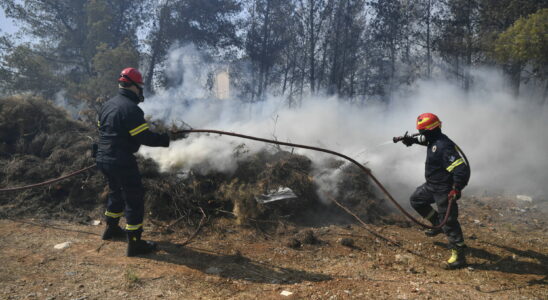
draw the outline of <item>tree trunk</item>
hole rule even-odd
[[[431,0],[428,0],[427,9],[427,18],[426,22],[427,28],[426,45],[427,49],[427,78],[431,78],[431,47],[430,43],[431,33],[430,25],[431,21]]]
[[[294,87],[296,75],[296,64],[297,58],[296,60],[297,52],[294,52],[294,57],[292,61],[291,72],[291,78],[290,82],[289,95],[290,99],[293,99]],[[291,103],[290,104],[291,106]]]
[[[267,5],[265,11],[262,41],[260,65],[259,74],[259,87],[258,96],[260,100],[263,100],[263,95],[264,95],[267,83],[267,74],[268,63],[267,59],[269,43],[269,27],[270,17],[271,1],[267,0]]]
[[[167,18],[168,9],[169,1],[166,1],[163,7],[160,9],[158,21],[158,31],[155,36],[154,41],[151,47],[151,56],[149,64],[148,69],[145,76],[145,86],[148,91],[152,93],[154,92],[153,81],[155,67],[158,62],[162,51],[161,46],[163,35],[163,31],[165,27],[165,22]]]
[[[466,63],[464,71],[464,88],[467,93],[470,88],[471,82],[471,78],[470,69],[472,66],[472,57],[473,47],[472,42],[473,44],[472,37],[472,5],[471,0],[468,0],[467,14],[466,23],[467,32],[466,33]]]
[[[336,8],[336,13],[334,19],[335,26],[334,31],[334,36],[332,39],[333,47],[331,72],[329,80],[328,94],[335,94],[337,91],[337,79],[340,75],[339,71],[340,47],[340,42],[341,20],[342,16],[341,15],[341,5],[339,2],[339,7]]]
[[[513,62],[506,66],[505,70],[509,77],[512,90],[513,96],[517,98],[519,96],[520,92],[521,76],[522,68],[522,64],[518,62]]]
[[[309,11],[310,9],[309,16],[309,31],[310,39],[309,43],[310,49],[309,48],[310,62],[310,79],[311,93],[315,94],[315,55],[316,41],[314,23],[314,14],[315,10],[314,6],[315,0],[309,0]]]
[[[288,78],[289,71],[290,69],[291,61],[288,61],[284,68],[283,77],[282,91],[282,95],[284,95],[286,90]]]

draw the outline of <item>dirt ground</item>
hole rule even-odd
[[[219,218],[209,222],[188,246],[179,245],[195,230],[190,227],[172,232],[160,224],[149,224],[144,236],[159,243],[161,250],[155,254],[134,258],[125,257],[125,242],[103,242],[100,237],[103,227],[58,220],[20,219],[0,219],[0,294],[2,299],[273,299],[548,299],[548,233],[547,228],[548,200],[529,202],[503,197],[461,198],[461,220],[469,248],[469,268],[451,271],[441,268],[448,255],[443,235],[428,239],[416,226],[390,225],[369,225],[375,232],[398,241],[400,246],[390,245],[356,224],[342,224],[308,227],[282,222],[275,224],[258,223],[247,227],[237,226],[232,218]],[[288,247],[288,241],[302,238],[309,229],[318,240],[295,249]],[[54,249],[55,244],[70,242],[69,248],[60,250]],[[341,240],[347,238],[354,242],[354,247],[343,246]],[[292,292],[290,296],[281,295],[282,291]]]

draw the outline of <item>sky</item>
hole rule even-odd
[[[0,9],[0,25],[1,33],[7,33],[12,34],[16,32],[18,30],[17,29],[16,25],[11,22],[11,20],[7,19],[4,13],[4,9]]]

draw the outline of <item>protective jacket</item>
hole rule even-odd
[[[428,137],[426,142],[427,150],[427,154],[425,168],[425,176],[428,187],[435,191],[446,191],[450,190],[454,187],[461,191],[468,183],[470,176],[470,165],[465,155],[457,145],[443,133],[439,133]]]
[[[106,163],[124,166],[135,164],[136,160],[133,154],[139,150],[140,145],[165,147],[169,146],[169,136],[166,134],[161,134],[150,132],[148,123],[145,121],[143,111],[138,107],[139,99],[135,93],[127,89],[119,89],[119,94],[104,103],[100,110],[98,122],[99,130],[99,137],[96,161],[102,163]]]

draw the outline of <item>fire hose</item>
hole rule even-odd
[[[10,188],[8,188],[0,189],[0,192],[11,192],[24,190],[42,186],[48,185],[80,174],[85,172],[93,168],[95,168],[95,165],[92,165],[85,168],[68,174],[54,179],[48,180],[43,182],[25,186]]]
[[[431,229],[438,229],[442,227],[446,224],[449,217],[454,199],[450,198],[448,200],[448,208],[443,220],[439,225],[433,226],[423,223],[410,214],[399,204],[378,179],[373,175],[371,171],[355,160],[343,154],[330,150],[312,146],[290,143],[267,139],[230,132],[216,130],[202,129],[191,129],[178,131],[176,133],[186,134],[187,133],[208,133],[232,136],[252,140],[268,143],[292,147],[307,149],[330,154],[340,157],[352,163],[358,167],[368,175],[395,206],[408,218],[415,223],[423,227]]]
[[[438,229],[442,227],[446,224],[449,217],[454,199],[449,197],[448,208],[442,221],[439,225],[431,226],[420,221],[407,212],[394,198],[377,178],[373,175],[371,171],[355,160],[343,154],[327,149],[311,146],[284,142],[235,133],[217,130],[201,129],[190,129],[173,132],[177,134],[202,133],[207,133],[231,136],[246,139],[285,146],[300,148],[326,153],[340,157],[354,164],[368,175],[375,183],[390,201],[409,219],[413,222],[425,228],[434,229]],[[11,188],[0,189],[0,192],[5,192],[18,191],[46,185],[51,184],[77,175],[96,167],[93,165],[58,178],[35,184],[26,186]]]

